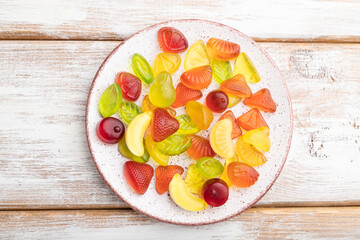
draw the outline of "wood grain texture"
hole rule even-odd
[[[227,24],[240,30],[259,41],[303,41],[312,42],[316,41],[325,42],[360,42],[360,1],[312,0],[299,0],[287,2],[272,0],[239,1],[235,0],[219,1],[215,0],[157,1],[115,1],[111,0],[103,1],[77,1],[65,0],[59,1],[53,0],[49,1],[35,0],[30,1],[24,0],[0,0],[0,39],[66,39],[121,40],[143,28],[153,24],[174,19],[191,19],[195,18],[212,20]]]
[[[30,209],[111,208],[127,207],[108,188],[102,180],[91,159],[86,141],[84,119],[87,95],[93,78],[98,68],[107,55],[119,42],[65,41],[0,41],[0,72],[0,209]],[[360,199],[360,78],[358,73],[360,61],[360,45],[351,44],[261,43],[279,66],[287,82],[292,99],[294,111],[294,133],[291,150],[286,164],[281,175],[270,191],[256,206],[313,206],[360,205]]]
[[[253,208],[242,214],[227,221],[211,225],[191,227],[179,226],[160,222],[130,210],[93,210],[83,211],[79,210],[73,211],[6,211],[0,212],[0,239],[7,239],[125,239],[215,239],[335,239],[356,239],[360,237],[360,207],[342,208],[328,208]]]

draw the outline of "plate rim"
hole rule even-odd
[[[100,175],[107,185],[119,198],[133,209],[133,210],[157,220],[168,223],[179,225],[192,226],[206,225],[224,221],[236,216],[244,212],[250,208],[255,204],[270,190],[282,171],[287,159],[291,147],[293,132],[293,109],[290,94],[284,78],[281,72],[273,60],[265,50],[254,40],[237,29],[221,23],[213,21],[201,19],[177,19],[175,20],[170,20],[151,25],[138,31],[122,41],[121,43],[114,48],[104,60],[97,71],[92,81],[90,89],[87,98],[85,118],[85,127],[88,146],[92,159]],[[89,105],[90,96],[92,93],[96,80],[111,56],[128,40],[137,35],[145,31],[158,27],[158,26],[176,22],[195,22],[195,21],[213,24],[223,28],[226,28],[241,35],[257,47],[266,57],[275,68],[280,75],[283,84],[285,88],[290,112],[290,133],[285,155],[282,161],[282,164],[276,173],[275,177],[271,183],[267,186],[265,191],[261,194],[252,202],[247,204],[245,208],[221,219],[207,221],[194,223],[187,223],[174,221],[155,216],[140,210],[129,202],[123,199],[122,197],[112,186],[106,179],[99,167],[97,162],[93,154],[92,146],[90,141],[88,125]]]

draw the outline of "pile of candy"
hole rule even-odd
[[[264,153],[270,150],[269,128],[259,110],[272,113],[277,109],[269,90],[265,88],[253,93],[248,83],[258,83],[261,79],[253,63],[245,52],[241,52],[238,44],[211,37],[205,45],[203,40],[196,41],[188,50],[188,41],[180,31],[171,27],[163,27],[158,32],[158,41],[162,51],[156,57],[152,68],[144,57],[137,53],[133,55],[131,65],[134,75],[127,72],[118,73],[114,83],[103,92],[99,105],[100,114],[104,117],[97,126],[97,136],[103,142],[109,144],[119,143],[119,153],[131,160],[124,163],[123,173],[130,187],[138,194],[145,194],[154,174],[153,167],[145,163],[151,158],[159,165],[156,169],[156,190],[160,195],[168,191],[176,204],[189,211],[200,211],[208,206],[219,207],[228,200],[230,186],[245,188],[252,186],[258,180],[259,174],[254,167],[264,164],[267,160]],[[189,166],[184,181],[181,175],[185,172],[181,166],[168,165],[170,156],[181,154],[185,153],[196,162]],[[184,62],[185,72],[181,75],[179,84],[174,88],[171,74],[177,72],[182,58],[177,54],[187,50]],[[244,104],[252,109],[236,118],[231,110],[226,110],[239,103],[243,99]],[[213,78],[220,85],[218,89],[212,91],[206,96],[205,105],[197,101],[204,95],[201,90],[208,87]],[[208,139],[195,134],[208,129],[214,119],[214,113],[224,113],[210,131]],[[139,99],[143,87],[150,87],[149,94],[143,98],[141,108],[132,102]],[[185,106],[186,114],[178,116],[174,108],[179,108]],[[225,159],[225,164],[214,158],[216,155]],[[118,111],[122,120],[112,117]],[[233,71],[230,61],[236,59]],[[123,122],[127,125],[126,134]],[[129,101],[122,103],[122,98]]]

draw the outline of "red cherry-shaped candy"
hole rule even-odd
[[[213,178],[206,181],[203,186],[202,189],[201,195],[207,204],[214,207],[218,207],[223,205],[224,204],[225,204],[228,199],[229,194],[229,190],[228,186],[225,181],[222,180],[217,178]]]
[[[185,51],[188,47],[188,42],[184,35],[178,30],[176,28],[170,27],[162,27],[158,32],[158,41],[161,48],[164,52],[176,53],[180,53]]]
[[[97,124],[96,131],[98,137],[101,141],[105,143],[112,144],[119,142],[122,137],[123,137],[125,130],[123,123],[118,119],[112,117],[108,117],[103,119]]]
[[[227,94],[220,90],[213,90],[207,95],[206,100],[206,104],[208,108],[214,112],[220,113],[225,111],[227,109],[229,102],[229,100]]]
[[[119,85],[122,91],[123,97],[125,99],[131,101],[135,101],[139,98],[141,91],[142,87],[140,79],[138,78],[134,75],[130,73],[126,72],[121,72],[117,74],[115,82]]]

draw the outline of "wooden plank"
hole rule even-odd
[[[157,221],[131,210],[126,210],[50,211],[6,211],[0,212],[0,239],[116,239],[189,239],[308,239],[356,239],[360,237],[360,207],[336,208],[261,208],[251,209],[244,213],[227,221],[211,225],[199,226],[178,226]]]
[[[104,58],[119,42],[65,41],[0,41],[0,72],[0,209],[29,209],[110,208],[127,207],[105,185],[93,164],[87,146],[84,123],[87,94],[93,77]],[[360,45],[354,44],[325,44],[263,43],[262,45],[275,60],[285,77],[289,87],[294,109],[294,133],[291,150],[283,172],[273,187],[257,206],[283,206],[360,205],[360,200],[360,125],[360,110],[358,106],[360,99],[360,78],[358,73]]]
[[[61,1],[21,0],[2,0],[0,11],[0,39],[73,39],[122,40],[137,31],[153,24],[174,19],[187,19],[192,18],[212,20],[229,25],[260,41],[283,41],[360,42],[360,1],[308,0],[285,2],[273,0],[241,1],[232,0],[224,1],[211,0],[203,1],[135,1],[89,1],[77,1],[65,0]]]

